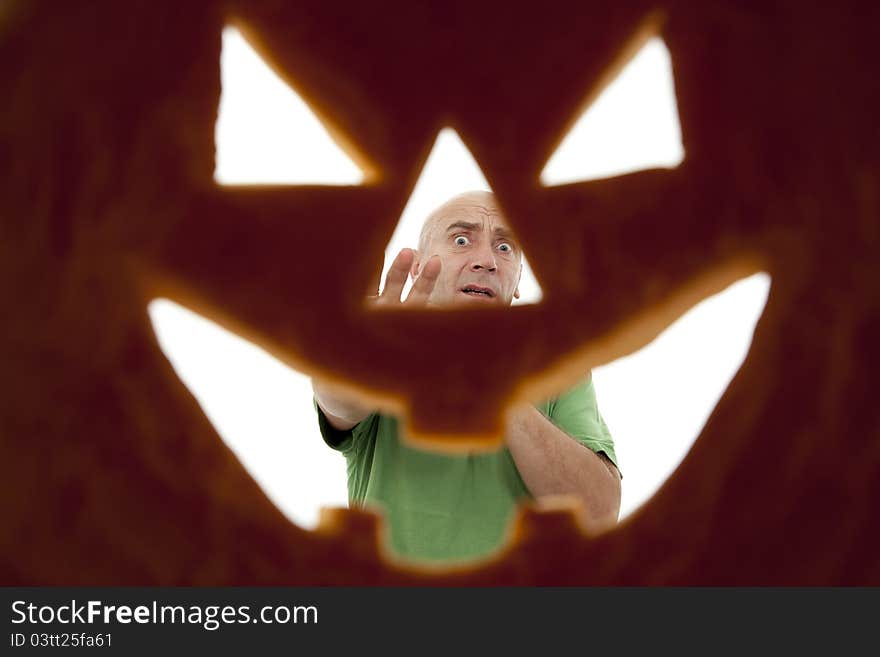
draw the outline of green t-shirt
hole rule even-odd
[[[401,557],[422,560],[456,561],[486,556],[503,544],[518,501],[531,496],[520,476],[509,450],[505,446],[494,452],[454,455],[426,451],[409,446],[399,439],[397,419],[374,412],[349,431],[339,431],[330,426],[316,403],[323,439],[346,457],[350,504],[377,510],[385,516],[392,551]],[[569,435],[596,452],[602,452],[617,465],[612,438],[598,410],[592,379],[588,378],[563,394],[537,405],[538,410]]]

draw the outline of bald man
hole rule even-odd
[[[597,405],[590,375],[564,394],[537,405],[521,405],[508,417],[503,448],[495,452],[451,455],[422,451],[399,440],[397,419],[368,409],[316,380],[313,384],[320,428],[326,444],[343,453],[347,460],[350,503],[376,509],[385,516],[390,532],[390,547],[398,556],[421,560],[453,561],[487,556],[501,545],[518,502],[549,495],[578,496],[589,519],[599,525],[613,524],[618,519],[621,489],[613,443]],[[418,250],[404,249],[398,254],[388,272],[382,293],[369,299],[376,307],[389,305],[462,307],[474,305],[507,306],[519,295],[518,287],[522,271],[522,251],[491,192],[470,192],[451,199],[429,215],[422,228]],[[408,275],[415,281],[404,302],[400,298]]]

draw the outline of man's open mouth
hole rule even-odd
[[[490,288],[480,287],[481,286],[468,285],[461,289],[461,292],[472,296],[493,298],[495,294]]]

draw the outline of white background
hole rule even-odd
[[[317,429],[309,379],[240,338],[168,300],[154,300],[148,309],[163,351],[225,441],[275,504],[296,524],[314,528],[321,506],[347,506],[344,458],[324,445]],[[626,517],[651,496],[681,462],[748,350],[754,327],[764,307],[770,282],[766,274],[757,274],[698,304],[646,348],[593,371],[600,409],[613,435],[624,479],[621,518]],[[362,182],[361,172],[337,145],[295,92],[282,84],[233,28],[224,29],[221,65],[223,90],[217,126],[217,165],[215,177],[219,184],[269,183],[350,185]],[[576,124],[548,162],[541,179],[547,185],[604,177],[650,167],[678,165],[683,157],[668,51],[659,39],[651,40]],[[448,129],[441,132],[386,251],[386,268],[401,247],[416,245],[420,224],[430,211],[455,194],[472,189],[489,189],[481,172],[457,134]],[[528,270],[524,271],[520,303],[535,303],[542,293]]]

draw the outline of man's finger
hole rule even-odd
[[[441,269],[441,261],[439,256],[434,255],[426,262],[414,284],[405,302],[408,305],[422,305],[426,303],[433,290]]]
[[[414,254],[411,249],[406,248],[401,250],[395,258],[387,274],[384,287],[378,301],[380,303],[399,303],[401,294],[409,273],[413,260]]]

